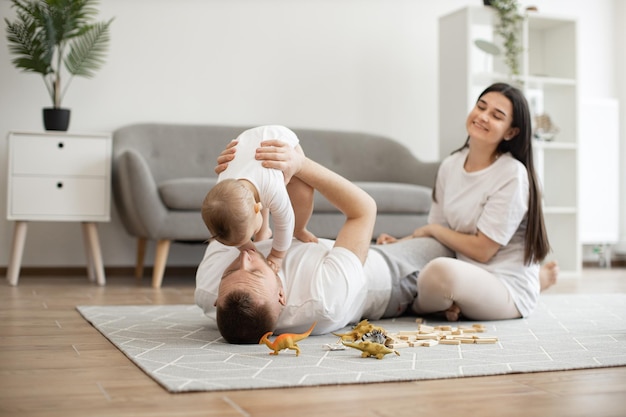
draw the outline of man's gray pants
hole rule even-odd
[[[389,244],[372,246],[372,248],[380,253],[388,264],[392,278],[392,289],[389,303],[385,312],[383,318],[400,316],[405,312],[409,305],[413,303],[417,296],[417,280],[420,272],[428,262],[439,257],[455,257],[453,252],[433,238],[415,238]]]

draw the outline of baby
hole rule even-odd
[[[247,130],[238,136],[235,157],[218,177],[218,182],[207,194],[202,205],[202,217],[213,238],[225,245],[244,248],[251,244],[252,239],[257,242],[272,237],[272,232],[269,225],[270,212],[274,229],[274,238],[271,251],[266,259],[276,273],[280,270],[285,253],[290,246],[293,237],[305,242],[317,241],[316,237],[306,229],[313,207],[313,188],[296,178],[292,178],[287,186],[282,171],[262,167],[261,162],[255,159],[256,150],[264,140],[274,139],[282,141],[293,147],[299,147],[299,140],[292,130],[282,126],[262,126]],[[292,204],[290,198],[297,195]]]

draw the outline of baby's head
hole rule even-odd
[[[226,246],[241,246],[249,242],[254,234],[258,231],[262,223],[261,211],[262,207],[261,203],[257,202],[253,193],[246,180],[225,179],[216,184],[206,195],[202,205],[202,217],[213,238]]]

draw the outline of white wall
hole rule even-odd
[[[104,0],[100,6],[100,19],[115,17],[107,63],[93,80],[75,78],[62,104],[72,110],[71,131],[111,131],[125,124],[145,121],[242,124],[281,123],[289,126],[354,130],[388,135],[406,144],[422,160],[438,159],[437,126],[437,91],[438,17],[467,5],[482,5],[479,0],[439,0],[431,2],[408,0]],[[616,10],[625,11],[619,0],[537,0],[540,12],[573,16],[579,19],[581,97],[615,97],[617,89],[614,30]],[[41,108],[50,104],[43,82],[38,75],[20,73],[11,65],[4,35],[0,47],[0,137],[13,129],[42,129]],[[84,257],[79,226],[65,223],[31,223],[28,231],[23,266],[83,265]],[[113,221],[100,227],[103,255],[106,266],[133,265],[134,241],[124,232],[113,206]],[[6,221],[6,141],[0,141],[0,256],[0,265],[7,266],[14,223]],[[168,265],[193,265],[199,261],[203,248],[174,244]],[[0,17],[14,17],[9,1],[0,1]]]
[[[626,254],[626,163],[622,162],[626,160],[626,77],[623,75],[626,74],[626,28],[624,24],[626,21],[626,3],[622,0],[613,0],[615,7],[615,13],[613,16],[613,24],[616,29],[614,51],[615,49],[616,69],[616,94],[620,101],[620,142],[621,146],[620,151],[620,181],[619,185],[620,189],[619,197],[620,207],[620,243],[616,249],[619,253]]]

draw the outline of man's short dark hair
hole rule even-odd
[[[216,318],[219,331],[222,336],[228,343],[235,344],[258,344],[261,338],[264,334],[275,330],[276,321],[269,306],[266,304],[259,305],[250,294],[242,290],[236,290],[227,295],[217,308]]]

